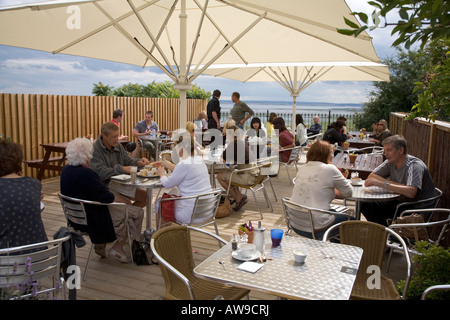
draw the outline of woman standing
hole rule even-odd
[[[270,112],[269,118],[266,124],[266,132],[269,137],[273,134],[273,122],[276,117],[277,119],[277,114],[272,112],[271,114]]]

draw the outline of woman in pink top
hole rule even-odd
[[[287,130],[284,119],[280,117],[278,117],[273,120],[273,126],[275,130],[278,130],[279,137],[280,155],[280,160],[283,162],[288,162],[290,157],[291,151],[292,150],[284,151],[281,150],[295,147],[295,139],[293,134],[288,130]]]

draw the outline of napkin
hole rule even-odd
[[[253,273],[257,272],[263,265],[264,264],[253,262],[248,261],[243,263],[238,266],[238,270],[241,270]]]

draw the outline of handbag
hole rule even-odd
[[[175,221],[175,201],[162,201],[160,202],[161,208],[161,215],[164,221],[167,222],[171,222]],[[171,194],[165,192],[162,196],[161,200],[167,199],[179,197],[181,197],[177,195]]]
[[[427,229],[424,227],[404,227],[395,230],[401,236],[405,238],[410,242],[411,240],[417,242],[423,240],[425,241],[429,239]],[[423,216],[419,214],[412,214],[410,215],[396,218],[391,224],[399,224],[420,223],[425,223]]]
[[[132,250],[133,258],[134,262],[138,265],[149,265],[151,264],[148,259],[145,251],[140,242],[136,240],[133,240],[132,246]]]
[[[219,204],[215,217],[216,218],[223,218],[231,214],[232,210],[231,209],[231,205],[229,200],[226,196],[224,202]]]

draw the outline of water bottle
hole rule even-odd
[[[154,129],[151,129],[151,132],[150,137],[153,138],[154,136]]]

